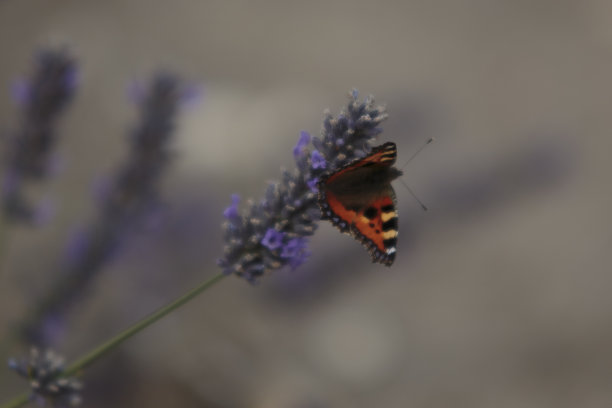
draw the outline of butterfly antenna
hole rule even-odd
[[[434,137],[430,138],[415,152],[401,168],[400,170],[403,170],[423,149],[432,142],[434,141]]]
[[[424,211],[428,211],[428,209],[423,203],[410,188],[403,179],[400,178],[399,180],[405,187],[408,191],[419,204]]]

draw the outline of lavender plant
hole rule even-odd
[[[22,337],[35,344],[47,345],[54,342],[65,313],[84,292],[125,239],[130,228],[144,218],[158,199],[158,186],[160,177],[168,165],[171,155],[169,144],[174,130],[176,117],[181,104],[186,98],[191,96],[192,90],[172,74],[163,73],[154,77],[148,87],[143,88],[137,101],[140,108],[140,122],[129,136],[130,147],[126,161],[116,172],[99,198],[97,219],[86,229],[78,232],[72,239],[69,245],[68,257],[61,266],[62,276],[44,299],[38,303],[30,317],[22,328]]]
[[[10,359],[8,365],[12,369],[20,376],[28,380],[30,386],[31,392],[29,396],[29,400],[37,401],[41,405],[49,403],[56,407],[73,407],[81,404],[81,398],[79,394],[83,384],[77,379],[73,377],[62,377],[64,370],[64,359],[53,351],[49,350],[42,352],[36,348],[32,348],[28,357],[19,359]]]
[[[37,53],[35,71],[30,80],[18,80],[13,86],[13,98],[20,108],[21,112],[20,128],[11,134],[7,140],[4,161],[4,174],[2,180],[1,200],[2,210],[6,219],[19,222],[35,222],[41,213],[33,208],[24,195],[25,182],[44,179],[48,175],[51,164],[51,154],[57,138],[55,127],[60,116],[73,98],[78,80],[78,73],[75,61],[65,50],[45,49]]]
[[[294,171],[283,171],[281,182],[268,185],[264,198],[258,203],[249,201],[243,214],[238,211],[239,196],[233,195],[231,204],[225,211],[225,244],[224,255],[217,262],[225,274],[234,274],[254,283],[267,272],[288,265],[294,268],[303,263],[309,253],[307,249],[307,237],[313,234],[320,216],[320,210],[317,203],[317,184],[320,177],[325,171],[333,171],[351,160],[365,156],[376,136],[382,131],[379,125],[387,116],[384,107],[374,105],[374,98],[368,97],[362,103],[358,99],[358,92],[353,90],[347,107],[336,118],[326,111],[321,137],[312,137],[303,131],[293,152],[297,167]],[[314,149],[308,149],[311,140]]]
[[[326,111],[321,138],[312,137],[306,132],[302,132],[293,152],[297,167],[293,172],[283,171],[282,182],[269,185],[264,198],[257,204],[249,202],[247,209],[241,212],[239,208],[240,197],[233,194],[231,205],[224,211],[225,223],[225,248],[223,257],[217,261],[222,271],[198,285],[184,295],[156,311],[86,354],[68,367],[52,377],[55,385],[61,380],[81,371],[131,337],[191,300],[229,275],[234,274],[254,284],[267,272],[288,265],[294,268],[304,262],[309,253],[307,249],[307,237],[314,233],[320,213],[317,202],[317,186],[319,178],[325,171],[333,171],[349,161],[366,155],[376,137],[381,131],[379,125],[387,116],[383,107],[375,106],[373,98],[369,97],[363,102],[359,102],[357,91],[352,91],[347,108],[336,118]],[[17,408],[28,402],[30,394],[25,393],[4,404],[0,408]],[[100,260],[106,252],[101,250],[93,251],[94,247],[90,251],[97,256],[89,259]],[[104,214],[116,214],[112,204]],[[56,305],[63,305],[66,300],[60,299]],[[85,278],[77,277],[86,281],[90,278],[85,273]],[[90,266],[98,264],[92,262],[84,264]],[[161,113],[173,110],[161,109]],[[11,364],[15,367],[21,367],[15,363]],[[144,157],[157,157],[153,154]],[[170,126],[161,126],[166,130]],[[309,148],[311,141],[314,148]],[[70,287],[75,288],[73,282]]]

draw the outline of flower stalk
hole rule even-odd
[[[78,359],[64,370],[62,372],[60,378],[76,375],[80,375],[81,371],[116,348],[124,342],[138,333],[188,302],[219,282],[226,276],[222,273],[218,273],[175,300],[157,310],[120,333],[92,350]],[[1,405],[0,408],[16,408],[24,405],[31,400],[31,393],[26,392]]]
[[[378,125],[387,118],[384,107],[376,106],[371,96],[359,102],[357,92],[353,91],[349,96],[348,107],[335,117],[328,112],[324,120],[320,137],[312,137],[304,131],[293,151],[297,167],[292,171],[283,171],[281,182],[269,185],[263,198],[257,203],[249,201],[246,209],[239,211],[240,196],[232,195],[232,204],[223,212],[225,219],[225,247],[223,256],[217,262],[222,271],[197,286],[182,296],[154,312],[78,359],[51,379],[61,379],[81,375],[83,370],[130,338],[218,283],[226,276],[233,274],[255,284],[265,273],[287,265],[293,268],[304,262],[309,254],[306,238],[314,233],[321,214],[317,204],[317,186],[321,176],[328,171],[333,171],[349,161],[366,155],[377,135],[382,131]],[[18,396],[0,405],[0,408],[14,408],[21,407],[32,399],[33,391]],[[312,148],[307,147],[312,142]]]

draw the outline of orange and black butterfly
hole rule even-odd
[[[390,182],[403,173],[394,167],[397,154],[396,144],[389,142],[374,148],[366,157],[355,160],[322,177],[319,183],[319,202],[323,219],[328,219],[342,232],[350,234],[368,249],[373,262],[378,262],[389,266],[394,262],[398,232],[398,218],[395,194]]]

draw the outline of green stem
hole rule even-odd
[[[28,393],[24,393],[20,395],[7,402],[0,407],[5,408],[17,408],[22,406],[28,402],[30,401],[30,394]]]
[[[4,266],[6,261],[5,256],[8,250],[9,223],[6,216],[0,207],[0,280],[5,280],[5,273]]]
[[[133,325],[121,333],[107,341],[73,363],[64,371],[63,376],[69,376],[88,366],[121,343],[189,301],[225,277],[224,273],[220,273],[205,281],[184,295],[167,305],[162,307],[148,316]]]
[[[6,261],[6,254],[8,253],[9,235],[9,223],[2,207],[2,203],[0,203],[0,287],[6,287],[8,280],[8,274],[5,269]],[[15,336],[11,329],[7,328],[5,337],[0,340],[0,362],[5,361],[9,350]],[[5,381],[9,374],[7,370],[3,370],[0,374],[0,384]]]
[[[174,301],[159,309],[122,332],[89,352],[69,366],[62,372],[62,377],[73,375],[91,364],[112,350],[123,342],[139,332],[189,301],[224,278],[226,275],[220,273],[203,282],[196,287]],[[1,405],[0,408],[15,408],[20,407],[29,401],[29,394],[25,393]]]

